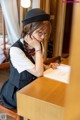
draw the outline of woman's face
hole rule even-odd
[[[47,25],[43,25],[43,27],[37,29],[32,33],[32,37],[33,35],[35,39],[36,38],[39,42],[41,42],[45,39],[44,38],[49,36],[49,32],[48,27]]]

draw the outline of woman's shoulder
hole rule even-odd
[[[14,46],[13,45],[10,49],[10,53],[19,54],[24,53],[21,48]]]
[[[14,47],[12,46],[17,47],[18,47],[20,43],[20,39],[19,39],[14,43],[13,44],[11,47]]]
[[[15,50],[19,51],[23,51],[23,42],[22,44],[21,39],[18,40],[11,46],[10,51],[14,50],[15,52]]]

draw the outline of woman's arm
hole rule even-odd
[[[44,71],[50,68],[49,67],[49,66],[44,64]]]
[[[38,77],[41,76],[42,76],[43,72],[43,60],[41,50],[39,51],[36,50],[35,57],[35,64],[32,63],[26,56],[22,50],[16,47],[11,47],[10,52],[10,58],[12,63],[15,69],[16,68],[17,69],[19,73],[20,73],[26,70],[32,74]]]
[[[39,77],[43,75],[43,57],[40,43],[32,34],[32,36],[28,35],[26,35],[24,39],[25,39],[25,40],[28,44],[30,46],[33,48],[35,48],[35,65],[33,69],[27,69],[27,71],[36,76]]]
[[[43,75],[43,70],[44,72],[43,67],[43,58],[41,50],[37,51],[39,50],[36,50],[35,55],[35,65],[33,69],[27,69],[27,71],[36,76],[39,77]]]

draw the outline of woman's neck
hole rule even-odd
[[[28,44],[28,49],[33,49],[33,47]],[[25,40],[25,39],[23,40],[27,43]]]

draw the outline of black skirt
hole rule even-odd
[[[8,108],[12,108],[16,109],[16,105],[17,107],[16,102],[16,93],[18,90],[19,89],[15,87],[17,86],[15,86],[8,81],[10,80],[7,80],[2,87],[0,93],[0,99],[2,100],[2,104],[6,107]]]

